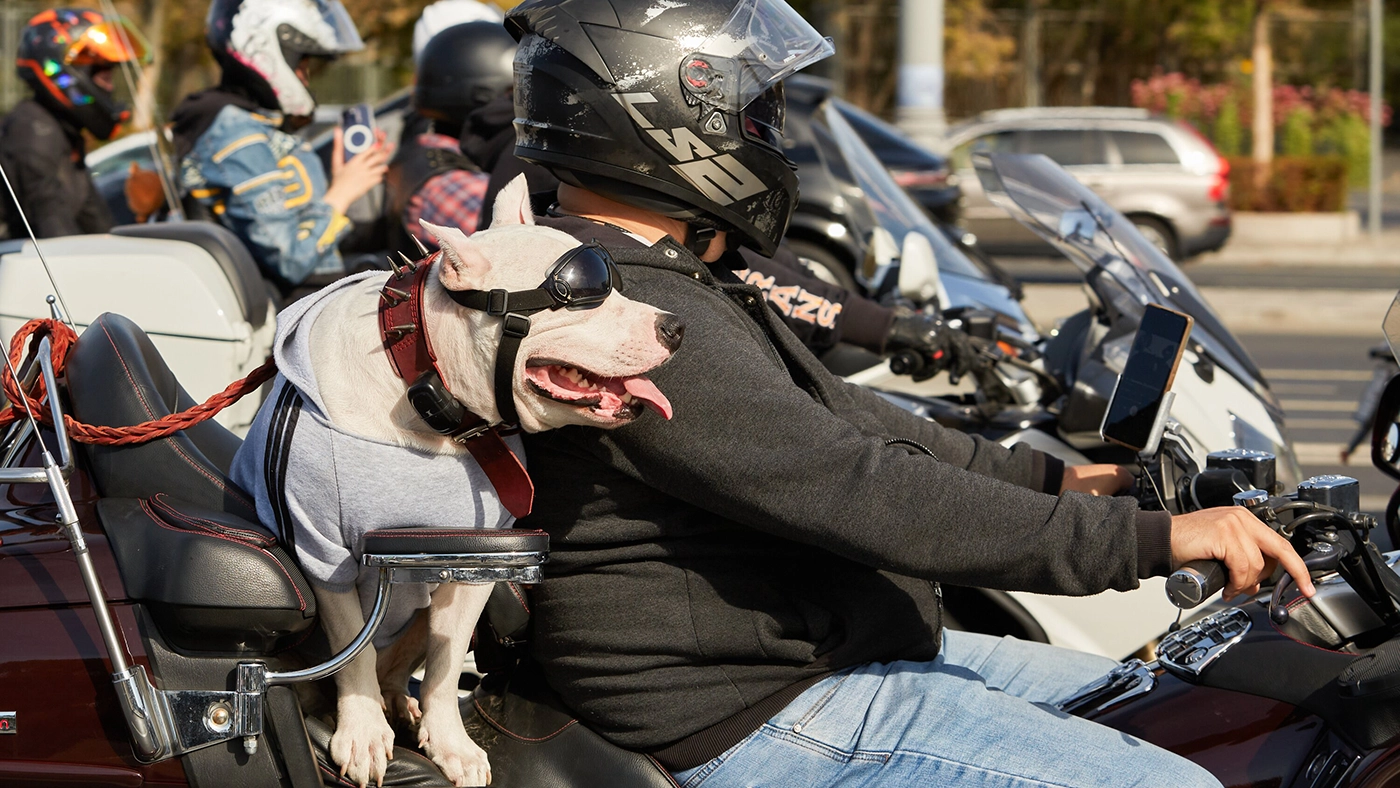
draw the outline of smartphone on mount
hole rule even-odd
[[[376,131],[373,111],[368,103],[359,103],[345,110],[340,121],[343,132],[343,160],[347,162],[360,153],[372,149],[376,142]]]
[[[1150,303],[1146,308],[1123,371],[1111,397],[1100,430],[1103,440],[1130,448],[1141,454],[1156,454],[1171,401],[1170,390],[1193,324],[1193,319],[1188,315]]]

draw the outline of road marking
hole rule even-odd
[[[1340,442],[1294,442],[1293,447],[1299,465],[1316,466],[1342,467],[1340,454],[1344,444]],[[1347,467],[1371,467],[1370,454],[1366,444],[1362,444],[1350,457]]]
[[[1278,395],[1317,396],[1333,395],[1337,394],[1338,385],[1332,384],[1284,383],[1274,383],[1270,387],[1273,392]]]
[[[1268,369],[1262,370],[1266,378],[1273,379],[1311,381],[1368,381],[1374,376],[1371,371],[1351,369],[1285,369]]]
[[[1285,424],[1292,429],[1309,429],[1320,430],[1329,429],[1344,430],[1350,432],[1356,430],[1359,426],[1354,420],[1342,419],[1296,418],[1285,418]]]
[[[1282,399],[1280,403],[1286,412],[1290,413],[1294,411],[1325,412],[1355,412],[1358,403],[1338,400],[1326,400]]]

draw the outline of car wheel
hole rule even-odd
[[[852,273],[839,257],[820,245],[809,241],[788,239],[786,244],[813,276],[825,282],[859,293],[860,291]]]
[[[1143,216],[1134,216],[1129,218],[1147,241],[1160,250],[1170,259],[1175,262],[1180,262],[1180,254],[1174,233],[1166,223],[1156,218]]]

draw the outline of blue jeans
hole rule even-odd
[[[1035,643],[948,631],[940,655],[931,662],[899,662],[846,669],[813,685],[754,733],[709,763],[674,775],[683,788],[746,786],[889,786],[995,786],[999,788],[1137,786],[1220,787],[1218,780],[1190,761],[1107,727],[1059,712],[1052,707],[1116,665],[1109,659]]]

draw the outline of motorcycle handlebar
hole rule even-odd
[[[1182,609],[1194,608],[1224,588],[1228,577],[1228,573],[1223,563],[1215,560],[1202,559],[1186,563],[1171,574],[1166,581],[1166,592],[1169,599],[1173,604]]]

